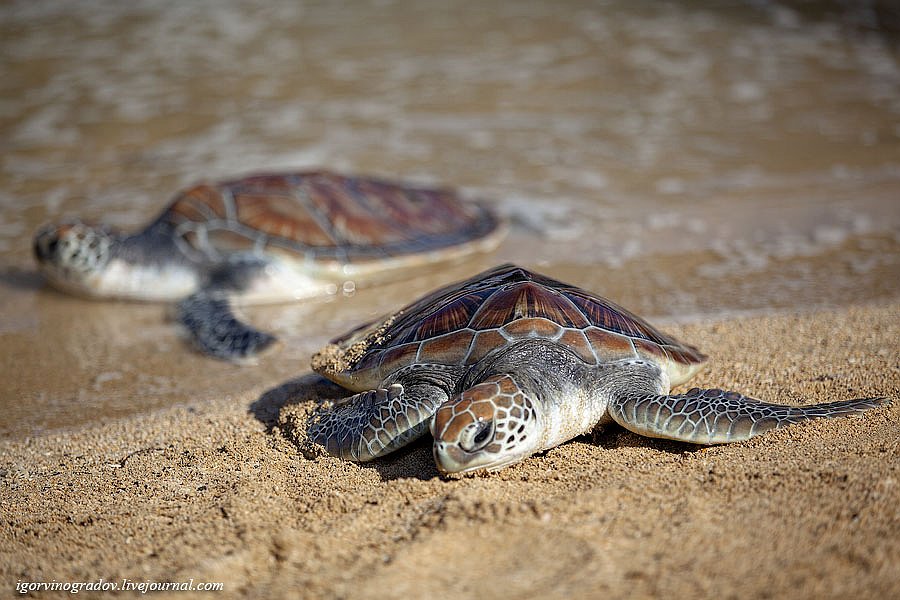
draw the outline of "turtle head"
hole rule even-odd
[[[97,280],[109,263],[112,249],[116,240],[115,234],[102,227],[94,227],[78,222],[69,222],[60,224],[45,226],[36,233],[33,244],[35,257],[43,274],[54,285],[67,291],[91,295],[95,294]]]
[[[535,409],[535,404],[510,375],[500,375],[488,379],[466,390],[440,407],[432,420],[431,431],[434,438],[434,456],[439,469],[446,473],[458,473],[484,469],[495,470],[519,461],[541,449],[541,416]]]

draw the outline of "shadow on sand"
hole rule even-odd
[[[310,453],[302,423],[290,423],[282,417],[282,410],[295,406],[310,413],[325,401],[332,401],[348,396],[348,391],[316,374],[311,373],[287,381],[266,391],[255,401],[250,404],[248,411],[259,421],[264,424],[268,432],[274,435],[280,435],[297,447],[299,455],[315,461],[315,455]],[[406,478],[428,480],[439,476],[431,451],[431,438],[427,435],[408,446],[379,459],[359,464],[361,468],[374,469],[384,481]]]
[[[625,429],[615,424],[611,424],[604,427],[597,427],[593,431],[578,438],[585,442],[607,450],[613,450],[623,448],[651,448],[669,454],[681,454],[690,453],[701,450],[705,446],[678,441],[641,436]]]
[[[345,396],[347,392],[335,384],[314,373],[308,373],[297,378],[289,380],[264,392],[258,399],[250,404],[248,411],[259,421],[264,424],[269,432],[278,424],[279,415],[283,407],[290,405],[298,405],[306,403],[316,403],[317,405],[326,400],[334,400]]]
[[[35,269],[25,269],[21,267],[14,266],[5,268],[0,271],[0,286],[20,291],[36,291],[44,287],[44,279]]]

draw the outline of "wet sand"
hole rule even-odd
[[[294,377],[309,368],[311,356],[331,339],[358,325],[383,316],[438,287],[459,280],[504,261],[511,261],[603,295],[660,326],[722,319],[730,316],[894,302],[900,295],[900,241],[886,236],[853,238],[827,252],[811,256],[769,261],[763,267],[713,253],[690,253],[631,258],[616,266],[520,260],[552,244],[515,232],[497,252],[438,270],[419,272],[417,278],[358,290],[351,297],[336,297],[323,302],[244,307],[243,313],[256,325],[279,336],[280,346],[255,366],[243,368],[207,358],[191,350],[171,317],[171,309],[161,304],[100,301],[75,298],[46,286],[35,272],[19,268],[0,273],[0,328],[5,354],[5,384],[0,393],[0,437],[19,439],[186,403],[199,398],[234,398],[246,391]]]
[[[521,598],[655,597],[725,597],[886,598],[900,594],[900,439],[900,403],[857,417],[799,425],[738,444],[708,448],[643,438],[615,427],[583,437],[494,474],[446,480],[437,474],[426,442],[364,466],[328,457],[304,458],[295,443],[294,425],[316,397],[336,396],[336,388],[308,374],[272,387],[249,386],[230,396],[195,397],[184,406],[87,427],[77,431],[2,442],[0,579],[7,582],[85,580],[222,581],[228,596],[344,598],[510,597]],[[740,390],[771,401],[795,404],[884,395],[900,399],[900,304],[891,302],[832,310],[740,318],[667,327],[673,333],[711,352],[714,360],[692,383]]]

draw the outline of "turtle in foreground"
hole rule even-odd
[[[349,177],[327,172],[258,175],[230,181],[198,185],[178,194],[161,215],[138,233],[128,234],[75,222],[46,226],[35,235],[34,252],[44,276],[57,288],[84,296],[156,301],[179,301],[178,316],[202,351],[223,359],[242,360],[270,346],[275,338],[237,320],[229,304],[235,298],[247,303],[281,302],[334,293],[345,283],[375,282],[407,275],[410,268],[495,248],[506,229],[498,218],[481,204],[465,202],[452,190],[415,187],[371,178]]]
[[[867,398],[800,407],[763,403],[731,391],[693,389],[683,394],[670,394],[670,388],[688,381],[707,360],[696,348],[677,341],[626,310],[594,294],[512,265],[504,265],[430,294],[381,321],[348,333],[313,357],[313,369],[357,394],[314,412],[307,430],[309,440],[324,447],[328,453],[350,460],[367,461],[399,448],[431,430],[438,469],[448,473],[501,468],[590,431],[596,425],[614,422],[640,435],[708,445],[739,441],[794,423],[861,412],[888,402],[883,398]]]

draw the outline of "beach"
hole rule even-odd
[[[197,398],[184,406],[64,433],[2,443],[2,572],[6,581],[168,581],[223,582],[227,596],[335,598],[354,597],[492,597],[503,595],[532,598],[651,597],[745,597],[885,598],[900,590],[900,522],[896,508],[900,502],[900,407],[896,404],[856,417],[798,425],[737,444],[706,448],[639,437],[618,427],[584,436],[494,474],[448,479],[438,476],[427,441],[365,466],[325,456],[306,460],[297,449],[294,424],[316,398],[339,396],[339,391],[310,374],[289,381],[245,390],[229,398]],[[900,394],[900,359],[895,341],[900,333],[900,303],[794,315],[752,317],[670,328],[713,354],[712,364],[694,380],[695,385],[736,389],[784,404]]]
[[[232,598],[887,598],[900,596],[900,139],[898,14],[886,4],[759,2],[722,6],[675,2],[650,8],[625,2],[374,2],[320,3],[199,0],[191,3],[31,0],[0,5],[0,146],[0,591],[36,597],[108,597],[114,588],[140,593],[168,585],[157,597],[184,597],[181,587]],[[708,365],[683,387],[730,389],[770,403],[805,405],[882,396],[894,403],[853,417],[800,424],[739,443],[710,447],[640,437],[612,424],[496,472],[449,478],[436,471],[429,437],[366,465],[310,453],[304,443],[306,418],[318,403],[347,395],[310,371],[310,357],[333,338],[406,305],[430,291],[508,261],[606,297],[710,356]],[[501,215],[510,231],[498,249],[444,266],[410,270],[406,277],[380,286],[351,285],[329,298],[292,304],[236,307],[250,323],[277,336],[279,346],[253,364],[237,365],[205,357],[191,348],[167,304],[77,298],[46,285],[32,256],[32,235],[43,224],[71,217],[139,232],[185,186],[253,173],[322,170],[455,188]]]

